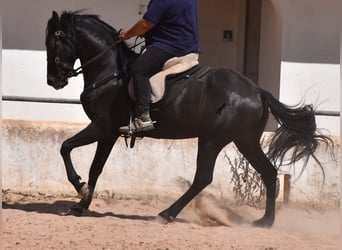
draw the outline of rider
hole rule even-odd
[[[198,9],[198,0],[151,0],[148,5],[147,11],[142,18],[133,26],[129,29],[120,31],[119,38],[122,41],[135,36],[145,36],[146,50],[135,62],[133,68],[133,75],[134,89],[136,98],[135,115],[133,126],[126,126],[119,128],[122,133],[147,131],[152,130],[154,126],[149,114],[151,94],[151,89],[149,79],[152,76],[162,70],[164,63],[169,59],[176,56],[183,56],[189,53],[199,53]]]

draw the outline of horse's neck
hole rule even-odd
[[[97,56],[108,48],[107,45],[100,41],[96,33],[94,34],[87,32],[86,27],[81,27],[77,32],[76,38],[77,50],[78,57],[80,60],[81,65],[86,65],[82,68],[85,85],[91,84],[94,82],[99,80],[99,78],[104,77],[115,71],[117,67],[115,62],[116,54],[115,50],[109,50],[101,56],[95,60],[94,59]],[[91,60],[95,61],[90,62]]]
[[[103,44],[102,41],[109,40],[104,37],[102,39],[98,37],[104,36],[108,37],[108,33],[102,34],[99,30],[97,34],[95,32],[91,34],[87,31],[87,27],[85,27],[79,31],[77,44],[79,45],[79,57],[82,65],[86,64],[90,60],[105,51],[107,51],[93,62],[89,64],[84,68],[83,73],[85,85],[85,89],[86,88],[91,85],[95,82],[103,79],[114,73],[127,78],[127,76],[131,63],[134,62],[137,56],[126,47],[122,44],[115,45],[112,49],[107,50],[111,44]]]

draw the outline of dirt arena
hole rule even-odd
[[[20,194],[7,191],[2,194],[2,206],[3,232],[2,249],[83,249],[146,249],[153,250],[196,249],[200,250],[207,249],[247,250],[254,249],[260,250],[301,249],[319,250],[328,249],[342,249],[339,234],[340,218],[338,210],[327,210],[307,208],[301,209],[288,206],[278,206],[274,228],[268,229],[255,228],[250,225],[251,221],[260,217],[263,211],[244,206],[236,207],[215,200],[211,197],[202,195],[183,210],[175,222],[164,225],[155,221],[155,215],[173,202],[165,198],[149,197],[140,198],[118,197],[111,195],[95,198],[89,210],[83,217],[65,216],[59,214],[65,212],[78,198],[50,196],[39,194],[34,195]]]

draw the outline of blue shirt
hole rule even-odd
[[[199,39],[198,16],[198,0],[150,0],[147,11],[144,15],[144,19],[155,25],[150,31],[145,34],[146,46],[155,46],[175,56],[182,56],[189,53],[199,53]]]

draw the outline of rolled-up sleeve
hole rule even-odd
[[[147,11],[144,15],[143,18],[148,21],[155,25],[157,25],[160,21],[167,9],[168,8],[167,1],[161,0],[151,0],[148,7]]]

